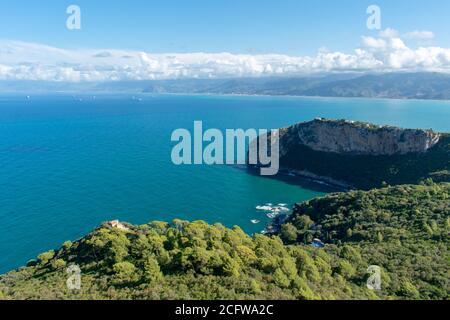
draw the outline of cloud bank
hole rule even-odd
[[[183,53],[155,54],[139,51],[108,49],[87,49],[73,50],[57,48],[40,44],[15,41],[0,41],[0,80],[31,80],[79,82],[84,81],[149,80],[191,78],[213,78],[291,75],[302,75],[318,73],[355,72],[384,72],[407,71],[411,72],[424,71],[450,72],[450,49],[433,46],[421,46],[414,48],[408,47],[403,39],[428,40],[435,38],[431,31],[414,31],[400,36],[399,32],[393,29],[387,29],[379,33],[379,37],[362,37],[360,47],[349,53],[337,52],[322,49],[314,56],[292,56],[277,54],[265,54],[259,55],[220,53]]]

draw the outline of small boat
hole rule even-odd
[[[256,224],[260,223],[260,220],[254,219],[250,221],[254,224]]]

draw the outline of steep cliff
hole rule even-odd
[[[443,182],[450,181],[450,135],[445,133],[436,133],[431,130],[411,129],[405,129],[388,126],[379,126],[367,123],[344,120],[335,120],[317,119],[309,122],[301,123],[280,130],[280,165],[284,172],[288,171],[313,180],[319,180],[342,187],[368,189],[379,187],[385,184],[393,185],[415,183],[428,178]]]
[[[317,119],[312,121],[304,123],[300,123],[281,130],[280,141],[280,149],[281,155],[286,154],[291,146],[297,144],[302,144],[316,151],[366,155],[389,155],[425,152],[438,143],[441,135],[430,130],[410,129],[404,129],[388,126],[378,126],[367,123],[358,122],[343,120],[333,121],[335,120]]]

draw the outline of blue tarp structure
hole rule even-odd
[[[314,247],[318,248],[322,248],[326,245],[319,239],[313,239],[312,243],[310,244]]]

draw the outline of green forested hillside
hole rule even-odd
[[[128,230],[121,230],[105,224],[80,240],[66,243],[59,249],[41,254],[36,261],[31,261],[28,266],[0,277],[0,298],[7,299],[376,299],[444,299],[448,298],[449,195],[450,184],[432,184],[420,186],[403,186],[372,191],[333,195],[298,205],[291,219],[282,227],[281,238],[261,235],[248,236],[238,227],[228,229],[218,224],[212,225],[202,222],[173,221],[173,223],[155,222],[139,226],[127,225]],[[367,267],[374,264],[382,267],[382,290],[373,291],[366,288]],[[67,266],[77,264],[81,269],[81,290],[67,290]],[[325,248],[315,248],[309,245],[310,237],[321,237],[326,244]]]
[[[380,238],[384,241],[415,241],[419,240],[440,241],[446,241],[448,237],[448,229],[450,222],[450,183],[439,184],[425,183],[421,185],[405,185],[372,190],[367,192],[361,191],[333,194],[298,204],[294,207],[294,211],[288,221],[298,228],[299,241],[314,237],[318,237],[330,243],[349,242],[381,242]]]
[[[422,185],[406,185],[372,190],[368,192],[358,191],[330,195],[323,198],[316,199],[296,205],[293,213],[282,227],[281,235],[286,243],[308,243],[315,237],[329,244],[334,244],[338,247],[350,246],[358,250],[363,261],[382,266],[389,279],[385,283],[392,292],[402,292],[402,285],[408,282],[408,287],[415,288],[413,296],[422,298],[437,297],[444,298],[448,297],[450,275],[449,271],[450,259],[449,253],[450,209],[450,183],[436,184],[430,182]]]
[[[79,241],[73,243],[67,242],[60,249],[41,254],[36,264],[3,276],[0,281],[0,289],[3,298],[22,299],[80,299],[277,299],[305,299],[368,298],[377,296],[363,285],[364,270],[360,271],[359,281],[350,281],[334,269],[334,264],[339,258],[335,249],[332,254],[306,246],[285,246],[278,237],[271,238],[260,234],[252,238],[238,228],[228,229],[220,225],[209,225],[203,222],[192,222],[175,221],[171,224],[156,222],[141,226],[131,226],[129,231],[109,228],[105,225]],[[66,265],[77,263],[82,269],[82,285],[80,291],[69,291],[66,286]]]

